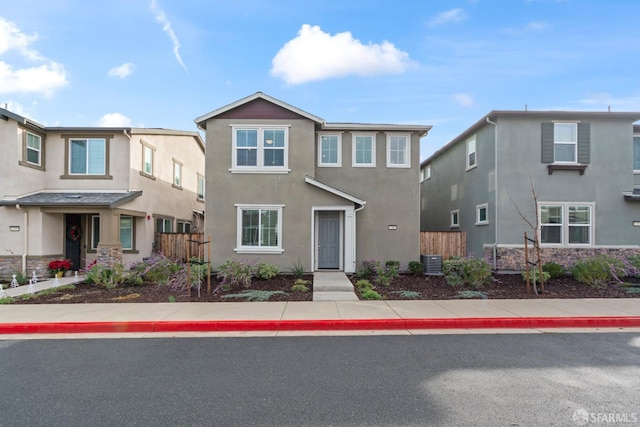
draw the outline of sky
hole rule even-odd
[[[636,0],[325,0],[321,1],[277,0],[0,0],[0,106],[48,126],[100,126],[161,128],[196,131],[195,118],[259,91],[331,122],[413,124],[434,126],[421,143],[421,161],[493,110],[640,111],[640,85],[637,80],[640,61],[640,3]]]

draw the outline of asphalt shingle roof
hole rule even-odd
[[[82,193],[83,192],[74,193],[69,192],[61,193],[41,192],[11,200],[0,200],[0,205],[14,205],[19,204],[25,206],[102,206],[114,208],[135,198],[141,195],[143,191],[124,192]]]

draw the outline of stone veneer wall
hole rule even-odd
[[[27,256],[26,277],[31,278],[33,271],[35,271],[38,278],[53,277],[48,268],[49,261],[64,259],[63,258],[63,254],[57,255],[33,256]],[[10,256],[0,256],[0,280],[6,281],[11,279],[11,275],[21,271],[22,269],[22,257],[18,255],[14,255]]]
[[[640,247],[634,248],[564,248],[541,248],[540,253],[542,264],[552,261],[561,265],[566,268],[571,268],[578,260],[592,257],[596,255],[606,254],[620,258],[626,258],[633,255],[640,255]],[[510,270],[521,271],[525,269],[525,258],[524,247],[497,247],[496,263],[497,270]],[[483,250],[484,259],[493,266],[493,246],[485,246]],[[534,260],[536,256],[534,250],[530,246],[529,251],[529,256],[530,260]]]
[[[122,254],[122,248],[119,246],[99,246],[97,249],[97,263],[105,266],[111,268],[117,264],[122,264],[123,259]]]

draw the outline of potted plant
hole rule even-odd
[[[65,274],[63,273],[71,268],[71,264],[70,260],[67,259],[63,260],[54,260],[49,263],[48,266],[49,269],[55,277],[61,278]]]

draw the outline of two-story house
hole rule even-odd
[[[637,189],[640,184],[640,138],[634,138],[634,122],[640,119],[640,112],[629,112],[527,111],[492,111],[421,163],[421,231],[466,231],[467,253],[488,259],[496,270],[524,270],[524,231],[531,238],[538,233],[543,263],[551,260],[566,265],[571,265],[576,256],[604,252],[636,253],[640,247],[640,198]],[[538,227],[535,232],[528,223]]]
[[[151,254],[155,231],[166,232],[189,231],[195,223],[202,228],[204,205],[204,143],[198,132],[190,132],[159,129],[87,127],[48,127],[0,108],[0,145],[4,154],[0,158],[0,275],[6,276],[17,271],[46,275],[49,260],[66,258],[72,261],[74,269],[83,268],[94,260],[109,265],[138,261]]]
[[[287,272],[295,263],[301,263],[307,271],[327,269],[355,272],[358,262],[365,260],[398,260],[405,268],[408,262],[419,259],[419,142],[432,127],[419,125],[392,125],[326,122],[321,118],[259,92],[196,118],[197,125],[206,132],[206,189],[209,202],[206,214],[207,234],[211,236],[213,263],[218,265],[229,259],[268,262]]]

